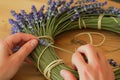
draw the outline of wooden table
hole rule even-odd
[[[73,38],[73,36],[74,36],[79,33],[85,31],[95,31],[93,32],[97,31],[104,34],[106,37],[107,38],[105,42],[102,46],[98,47],[95,47],[101,49],[103,51],[107,58],[112,58],[116,60],[116,61],[120,63],[120,57],[119,59],[120,51],[111,52],[107,52],[107,50],[113,50],[119,48],[120,48],[120,37],[119,37],[120,35],[110,32],[106,31],[90,30],[75,30],[73,31],[69,31],[64,33],[57,37],[55,41],[57,46],[70,50],[74,51],[75,49],[76,48],[80,46],[80,44],[75,44],[71,42]],[[47,0],[18,0],[20,1],[16,0],[1,0],[0,3],[0,38],[3,39],[7,37],[8,35],[9,37],[11,25],[9,25],[8,20],[8,18],[12,18],[12,16],[10,14],[10,10],[12,9],[18,12],[22,9],[26,10],[28,13],[31,9],[30,10],[31,6],[31,5],[35,4],[38,9],[39,7],[47,2]],[[37,70],[34,66],[24,63],[23,64],[18,72],[13,79],[14,80],[46,80]],[[56,50],[57,54],[64,60],[66,64],[70,66],[71,62],[70,63],[71,55],[73,54],[69,54],[59,51],[60,50]],[[108,5],[111,6],[109,5],[115,6],[119,8],[120,8],[120,4],[113,2],[109,1]],[[98,36],[94,35],[94,42],[97,43],[98,43],[98,42],[101,38]],[[86,36],[81,36],[80,38],[83,40],[87,41],[89,44],[89,38]],[[69,38],[68,36],[69,34]],[[67,55],[67,59],[66,57]]]

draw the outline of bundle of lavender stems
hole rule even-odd
[[[54,49],[55,48],[57,48],[54,45],[54,41],[55,37],[63,32],[70,30],[78,29],[82,29],[87,28],[94,29],[105,30],[117,33],[118,34],[120,34],[120,9],[118,9],[114,7],[110,7],[106,9],[103,7],[108,4],[107,3],[106,1],[102,2],[100,2],[96,0],[79,0],[75,2],[73,1],[75,0],[64,1],[66,0],[48,0],[47,6],[47,10],[45,10],[45,6],[43,5],[38,11],[34,5],[32,7],[32,11],[29,13],[27,13],[23,10],[21,10],[21,13],[17,13],[13,10],[11,10],[12,17],[13,15],[15,19],[9,19],[10,24],[13,26],[11,32],[12,30],[12,34],[14,34],[20,32],[28,34],[31,34],[39,38],[39,44],[36,48],[29,56],[29,58],[44,76],[49,80],[63,80],[63,79],[60,75],[60,71],[63,69],[69,70],[70,71],[79,79],[77,71],[74,70],[70,68],[65,64],[64,64],[63,60],[58,57]],[[116,80],[119,80],[120,78],[120,69],[118,68],[115,72]]]

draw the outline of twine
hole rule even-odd
[[[102,21],[102,20],[104,16],[104,14],[100,14],[99,18],[98,19],[98,29],[100,30],[101,29]],[[79,17],[79,21],[78,19],[79,23],[78,21],[80,30],[82,28],[81,25],[81,20],[83,24],[83,26],[86,30],[87,27],[85,22],[84,19],[80,18]],[[113,18],[116,23],[118,23],[118,22],[114,17],[110,17]]]
[[[84,19],[83,19],[79,17],[78,24],[79,22],[79,29],[82,29],[81,22],[82,21],[83,26],[86,30],[87,27],[85,22]]]
[[[38,68],[41,73],[42,71],[40,69],[40,65],[39,67],[40,63],[40,60],[42,56],[45,51],[49,46],[49,45],[45,47],[42,51],[38,58],[37,65]]]
[[[79,29],[82,29],[81,24],[81,18],[79,16]]]
[[[102,23],[101,24],[102,20],[103,16],[104,18],[104,14],[100,14],[100,15],[98,19],[98,28],[100,31]]]
[[[119,25],[120,25],[118,21],[115,17],[110,17]]]
[[[50,36],[38,36],[37,38],[41,39],[45,38],[51,40],[54,44],[54,39]]]
[[[53,44],[54,41],[52,37],[46,36],[40,36],[37,38],[41,39],[44,38],[48,39],[52,41],[53,42],[49,43],[50,44],[46,46],[42,51],[38,58],[37,65],[38,68],[41,73],[42,73],[42,72],[39,65],[40,65],[40,60],[43,54],[48,47],[52,47],[60,50],[68,53],[73,53],[73,52],[59,47],[53,45],[54,43]],[[51,80],[50,77],[50,73],[53,68],[62,63],[63,63],[63,60],[59,59],[61,60],[55,60],[48,65],[44,70],[43,73],[45,77],[49,80]]]
[[[74,39],[75,37],[75,39],[80,36],[83,35],[87,34],[88,35],[90,40],[90,44],[92,44],[92,45],[97,47],[100,46],[105,42],[106,38],[102,33],[94,32],[82,32],[84,33],[80,33],[76,35],[75,35]],[[91,34],[94,34],[99,35],[103,37],[103,40],[98,44],[93,44],[93,39]]]
[[[81,18],[83,25],[83,26],[86,30],[87,27],[85,21],[82,19]]]
[[[62,59],[57,59],[59,60],[55,60],[50,63],[44,70],[44,76],[49,80],[51,80],[50,77],[51,79],[51,75],[50,74],[52,69],[57,66],[63,63],[64,63]]]

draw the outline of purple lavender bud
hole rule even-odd
[[[53,0],[48,0],[48,5],[50,5],[52,1]]]
[[[17,13],[13,10],[10,11],[12,16],[15,16]]]
[[[32,4],[32,8],[31,8],[33,13],[37,13],[37,10],[35,6],[33,5]]]
[[[13,52],[17,52],[20,48],[20,46],[16,46],[13,50]]]
[[[19,21],[18,23],[20,27],[19,28],[21,29],[25,27],[25,23],[23,21]]]
[[[12,34],[14,34],[18,32],[19,32],[19,28],[15,26],[13,28],[12,26],[11,32],[12,30]]]
[[[25,11],[26,10],[21,10],[21,14],[25,16],[27,15]]]
[[[102,3],[104,4],[102,5],[107,5],[107,1],[106,1]]]
[[[44,46],[44,39],[39,39],[39,44],[43,46]]]
[[[65,6],[65,7],[69,7],[71,4],[70,3],[66,3]]]
[[[120,14],[120,10],[118,10],[118,14]]]
[[[35,33],[34,29],[32,29],[31,32],[33,35]]]
[[[66,7],[62,7],[59,11],[61,13],[66,11],[68,9]]]
[[[33,27],[29,24],[28,23],[28,28],[31,29]]]
[[[62,4],[61,0],[58,0],[56,3],[56,7],[62,6],[60,5]]]
[[[32,4],[32,9],[31,7],[33,14],[33,16],[36,22],[37,22],[38,18],[37,11],[36,7],[33,5]]]
[[[54,11],[56,4],[54,0],[50,5],[49,9],[50,11]]]
[[[33,13],[29,13],[28,19],[28,23],[32,23],[34,20]]]
[[[40,9],[39,11],[42,11],[43,13],[45,6],[44,4]]]
[[[114,68],[115,67],[117,66],[117,62],[113,61],[112,60],[111,64]]]
[[[72,0],[70,0],[69,3],[71,4],[75,1]]]
[[[44,13],[43,15],[44,7],[46,6],[43,5],[40,9],[38,13],[38,16],[40,20],[43,20]]]
[[[96,2],[96,0],[91,0],[92,2]]]
[[[23,21],[25,21],[23,22],[28,21],[28,17],[27,13],[23,10],[21,10],[21,14],[19,14],[19,16],[22,22]]]
[[[71,21],[73,21],[81,16],[80,15],[80,14],[77,13],[73,15],[71,19]]]
[[[16,29],[16,27],[20,29],[22,28],[22,26],[25,26],[21,23],[23,22],[17,22],[12,19],[9,19],[9,23],[15,27]],[[20,25],[18,25],[19,23]],[[22,24],[23,25],[21,25],[21,24]]]
[[[14,24],[14,20],[13,19],[9,19],[9,23],[13,25]]]
[[[40,39],[39,42],[40,45],[44,46],[48,46],[50,43],[50,41],[46,39]]]
[[[20,16],[19,15],[15,15],[15,19],[18,20],[20,20]]]

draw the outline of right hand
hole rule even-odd
[[[110,66],[105,57],[101,52],[96,52],[93,47],[92,45],[85,45],[80,47],[76,50],[78,51],[74,53],[72,57],[72,63],[77,70],[79,75],[79,80],[113,80],[115,79],[114,74],[111,67]],[[73,74],[69,71],[65,70],[63,70],[59,73],[61,73],[61,75],[64,79],[65,80],[77,80]],[[88,61],[87,63],[85,60],[84,60],[82,55],[81,54],[81,53],[85,55]]]

